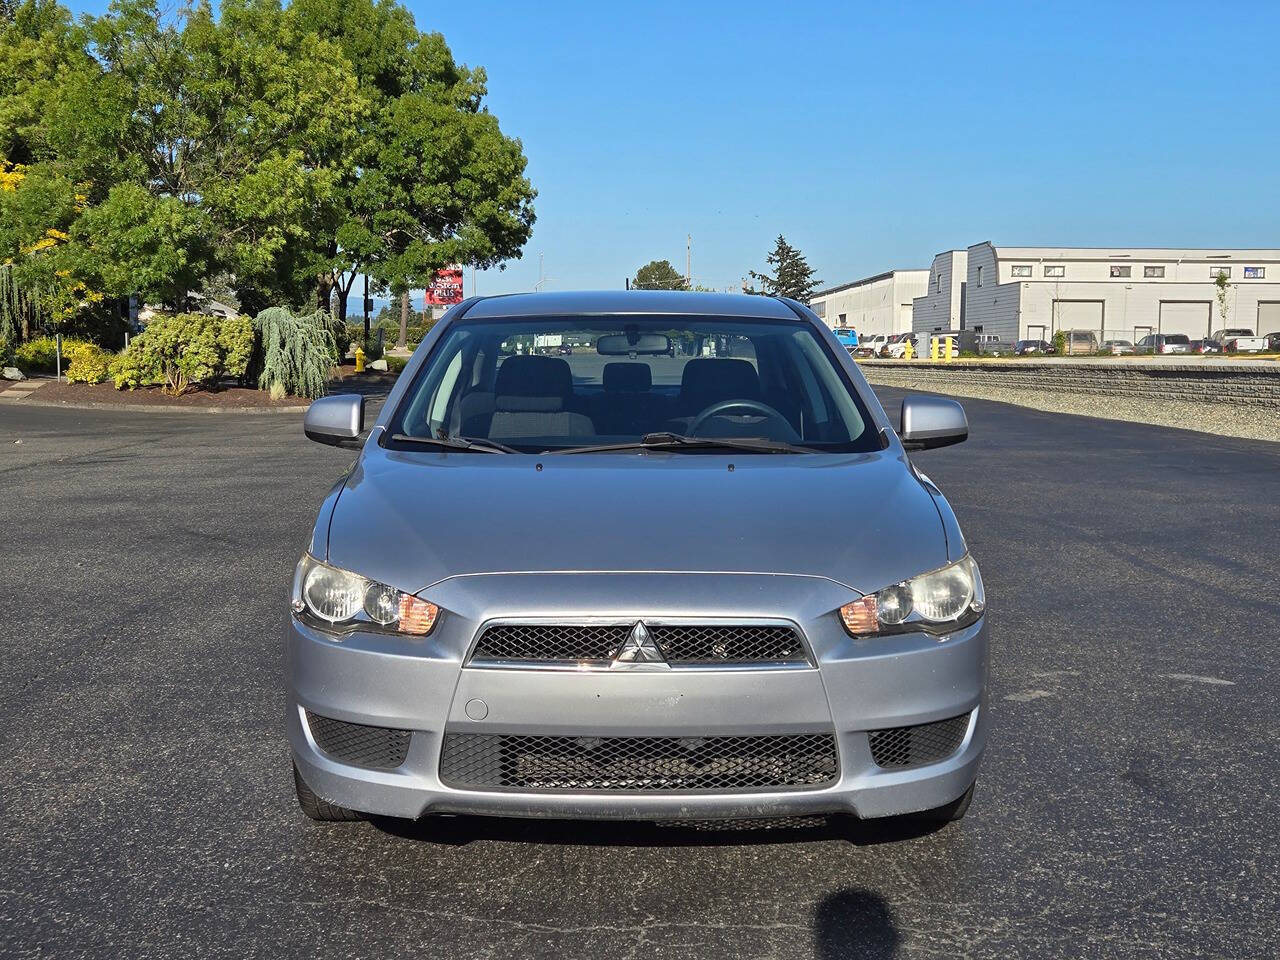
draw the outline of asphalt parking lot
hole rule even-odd
[[[1280,638],[1280,445],[1045,413],[967,400],[974,435],[962,446],[916,456],[950,496],[984,572],[994,618],[993,731],[977,797],[965,822],[929,835],[883,823],[746,834],[694,833],[644,826],[462,820],[321,825],[303,819],[294,802],[281,720],[279,629],[290,575],[321,498],[352,453],[305,442],[297,415],[169,415],[0,406],[0,737],[7,763],[0,785],[0,956],[9,957],[921,957],[1276,957],[1280,846],[1277,642]],[[832,503],[833,529],[874,504]]]

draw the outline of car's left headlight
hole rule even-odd
[[[291,596],[291,609],[300,620],[316,628],[334,633],[348,633],[355,630],[421,635],[429,634],[439,616],[439,608],[434,604],[389,586],[322,562],[305,553],[296,567]]]
[[[844,628],[853,636],[924,631],[936,635],[948,633],[976,622],[985,608],[985,593],[977,563],[967,555],[955,563],[890,586],[844,605],[839,612]]]

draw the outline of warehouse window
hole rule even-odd
[[[983,266],[979,265],[977,268],[976,281],[976,285],[981,288],[983,279]]]
[[[1265,267],[1252,267],[1246,266],[1244,269],[1244,279],[1265,279]]]
[[[1044,265],[1044,276],[1048,278],[1063,278],[1065,275],[1065,265]]]
[[[1210,279],[1215,279],[1221,276],[1229,278],[1231,275],[1231,266],[1216,265],[1210,266]]]
[[[1011,269],[1011,275],[1014,277],[1032,277],[1032,265],[1013,265]]]
[[[1131,265],[1110,265],[1110,278],[1131,278]]]
[[[1143,277],[1148,279],[1165,278],[1165,266],[1153,266],[1149,265],[1144,267]]]

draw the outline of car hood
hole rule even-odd
[[[865,593],[948,563],[947,540],[937,504],[900,454],[800,455],[713,455],[648,452],[535,457],[485,454],[389,451],[370,441],[337,498],[328,525],[328,562],[414,593],[450,577],[494,573],[569,572],[744,573],[824,577]]]

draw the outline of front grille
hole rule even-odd
[[[876,730],[869,733],[870,748],[874,762],[881,767],[898,769],[938,762],[954,754],[961,744],[967,729],[970,715],[966,713],[946,720],[920,725]]]
[[[370,768],[387,769],[399,767],[406,761],[412,731],[351,723],[318,715],[308,710],[306,716],[311,735],[322,751],[343,763]]]
[[[739,791],[817,787],[836,781],[838,768],[835,738],[830,734],[764,736],[661,737],[521,736],[446,734],[440,766],[441,781],[461,789],[502,789],[535,791]]]
[[[647,624],[651,636],[670,664],[803,663],[807,659],[801,638],[794,628],[777,625],[693,625]],[[499,624],[487,628],[477,642],[471,657],[472,661],[559,662],[610,661],[628,637],[634,623],[610,625],[530,624]]]

